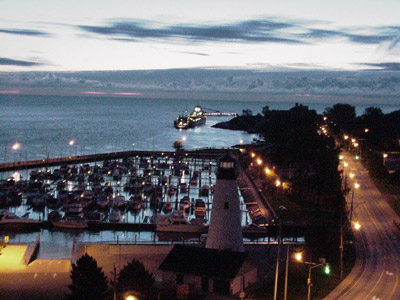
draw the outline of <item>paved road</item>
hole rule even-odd
[[[396,214],[387,203],[384,196],[378,191],[365,168],[348,153],[344,153],[344,157],[342,167],[346,161],[349,165],[343,169],[348,178],[348,182],[349,186],[354,187],[355,182],[360,184],[359,189],[354,189],[354,208],[353,221],[359,221],[362,227],[360,231],[355,233],[355,246],[357,254],[357,258],[355,266],[352,271],[339,286],[326,297],[325,300],[332,300],[336,299],[345,300],[400,300],[400,294],[399,276],[400,268],[400,232],[393,223],[394,219],[399,220]],[[352,191],[347,198],[348,205],[351,201],[352,197]],[[354,178],[349,178],[350,173],[356,174]]]

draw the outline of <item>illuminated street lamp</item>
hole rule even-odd
[[[297,261],[300,262],[303,260],[302,252],[296,252],[294,256]]]
[[[277,179],[275,182],[276,187],[282,186],[281,185],[281,181]]]
[[[368,133],[369,131],[368,127],[367,129],[366,127],[364,130],[365,133]]]
[[[389,154],[385,153],[383,155],[383,165],[385,168],[386,161],[386,157],[387,159],[388,155]]]
[[[16,151],[17,151],[21,148],[21,144],[17,142],[12,145],[12,149],[14,152],[14,157],[13,161],[15,162],[17,160],[16,157]]]
[[[265,168],[265,172],[267,176],[268,175],[272,174],[272,172],[269,168]]]
[[[251,155],[252,159],[253,158],[256,156],[254,152],[252,152]]]
[[[261,159],[257,159],[257,164],[260,165],[262,164],[262,160]]]
[[[17,143],[13,144],[12,149],[13,150],[15,151],[20,149],[21,145],[20,143],[16,142]]]
[[[346,140],[350,137],[348,135],[344,135],[344,139]]]
[[[359,222],[354,222],[353,226],[355,230],[358,230],[356,231],[360,230],[361,226]]]
[[[350,178],[354,178],[355,176],[355,174],[354,173],[350,173],[349,176]]]
[[[73,139],[69,141],[69,146],[71,147],[70,150],[70,156],[72,156],[72,151],[73,153],[72,148],[75,144],[75,139]]]
[[[348,163],[346,162],[344,162],[344,167],[348,167]]]

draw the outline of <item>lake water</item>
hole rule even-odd
[[[229,120],[231,117],[208,117],[206,125],[193,129],[180,131],[173,128],[173,120],[186,110],[190,113],[198,103],[204,108],[228,112],[242,113],[242,109],[250,109],[255,114],[261,112],[262,108],[267,105],[272,109],[289,109],[294,103],[286,102],[284,95],[281,102],[181,100],[77,97],[0,95],[0,162],[10,162],[20,160],[42,159],[48,156],[53,157],[116,151],[132,150],[134,144],[134,150],[172,150],[173,141],[186,139],[183,143],[186,149],[209,147],[229,147],[242,141],[246,143],[252,141],[255,136],[242,132],[223,130],[210,127],[218,122]],[[306,104],[321,114],[330,105],[325,103]],[[399,108],[395,106],[385,105],[381,107],[385,113]],[[355,106],[358,114],[362,113],[370,104],[360,105]],[[18,151],[12,151],[12,146],[16,141],[22,145]],[[68,143],[75,139],[75,143],[72,147]]]

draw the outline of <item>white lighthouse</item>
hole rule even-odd
[[[237,179],[236,166],[236,160],[227,154],[219,160],[219,163],[217,173],[217,180],[215,186],[212,211],[211,212],[211,217],[206,244],[206,248],[219,249],[221,250],[228,249],[239,252],[244,252],[243,240],[241,222],[240,202],[239,200]]]

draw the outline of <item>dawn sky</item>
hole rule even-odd
[[[176,0],[160,1],[100,1],[0,0],[0,71],[69,71],[92,70],[131,70],[210,67],[216,68],[277,69],[291,68],[332,70],[341,69],[353,70],[379,68],[399,71],[400,57],[400,0],[373,1],[369,0],[303,1],[235,1],[231,0],[217,1],[182,1]]]

